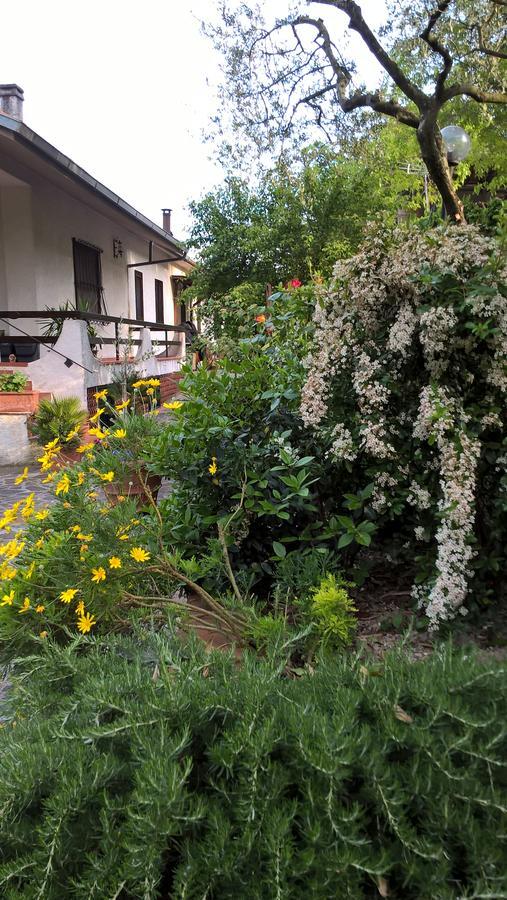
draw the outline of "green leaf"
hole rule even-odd
[[[354,537],[352,533],[346,533],[341,536],[338,542],[338,549],[341,549],[349,545],[352,541]]]
[[[273,550],[277,557],[281,558],[285,557],[287,552],[285,546],[279,542],[273,540]]]

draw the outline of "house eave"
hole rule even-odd
[[[182,243],[178,241],[171,235],[153,222],[96,179],[22,122],[2,113],[0,117],[0,132],[5,132],[15,140],[19,142],[91,192],[149,231],[152,235],[162,241],[167,247],[176,252],[181,259],[186,261],[186,251]]]

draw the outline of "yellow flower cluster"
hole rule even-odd
[[[162,404],[165,409],[172,410],[178,410],[184,405],[182,401],[176,401],[178,400],[170,402],[169,403],[165,402]]]
[[[61,451],[60,439],[58,437],[44,445],[44,452],[42,456],[37,459],[41,464],[41,472],[49,471],[56,464],[58,455]],[[72,431],[70,434],[72,439]],[[67,439],[69,439],[69,435]]]
[[[160,386],[160,380],[156,378],[152,378],[148,379],[142,379],[138,380],[131,385],[135,389],[142,387],[155,388]]]

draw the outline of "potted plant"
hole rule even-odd
[[[44,446],[57,440],[59,449],[59,455],[64,462],[76,461],[81,457],[75,452],[82,440],[82,434],[87,418],[87,412],[81,408],[79,397],[70,396],[42,400],[37,411],[30,419],[30,429],[37,442]]]
[[[60,318],[56,319],[50,318],[37,321],[41,328],[41,333],[45,338],[49,338],[56,342],[61,334],[64,320]],[[92,322],[87,322],[87,331],[92,351],[95,356],[97,352],[98,346],[103,347],[97,331]],[[48,312],[56,311],[61,312],[76,312],[76,307],[71,301],[67,300],[56,309],[47,305],[45,308]],[[85,308],[79,311],[88,312],[89,310]]]
[[[128,497],[136,500],[138,506],[142,507],[156,499],[161,482],[161,477],[150,472],[149,468],[153,446],[160,433],[160,426],[157,420],[152,414],[142,415],[125,409],[118,412],[108,404],[109,412],[114,410],[115,418],[104,431],[99,424],[96,428],[90,429],[90,433],[98,438],[90,471],[97,476],[109,501],[114,505],[118,502],[120,497]]]
[[[4,371],[0,373],[0,413],[24,413],[30,415],[36,410],[41,398],[40,392],[32,390],[32,384],[28,377],[22,373],[17,371]],[[41,396],[48,397],[47,393]]]
[[[0,391],[3,392],[18,393],[26,391],[29,383],[28,377],[20,372],[7,371],[0,374]]]

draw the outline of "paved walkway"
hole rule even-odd
[[[15,485],[15,478],[22,473],[24,466],[0,466],[0,514],[18,500],[24,500],[31,492],[35,494],[36,509],[54,501],[54,495],[50,484],[42,484],[43,477],[37,467],[29,467],[29,474],[26,480],[20,485]],[[15,523],[12,530],[16,530]]]
[[[55,501],[54,491],[50,483],[46,484],[42,483],[44,477],[37,468],[31,467],[27,479],[20,485],[15,485],[15,479],[23,470],[23,466],[0,466],[0,517],[4,510],[18,500],[24,500],[31,492],[35,494],[36,510]],[[160,500],[165,499],[170,492],[170,483],[167,479],[163,479],[158,498]],[[14,523],[12,527],[14,532],[24,525],[24,521],[20,524]]]

